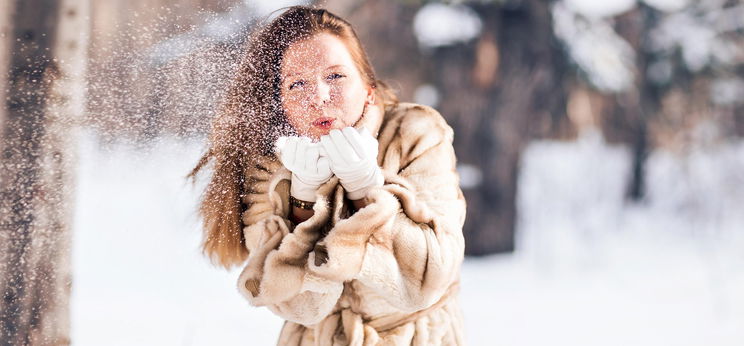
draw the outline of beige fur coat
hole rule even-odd
[[[265,306],[286,320],[279,337],[278,345],[463,345],[463,324],[457,292],[464,247],[462,232],[466,207],[455,168],[456,161],[452,145],[453,131],[435,109],[414,104],[401,103],[396,108],[388,108],[378,128],[379,153],[378,162],[385,175],[385,186],[369,191],[367,206],[354,212],[335,176],[318,190],[313,217],[297,225],[288,220],[290,172],[277,160],[265,158],[246,172],[247,194],[243,201],[249,206],[243,215],[244,231],[249,258],[237,284],[240,291],[253,306]]]

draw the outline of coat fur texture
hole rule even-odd
[[[453,132],[438,112],[427,106],[402,103],[387,109],[379,127],[379,148],[378,163],[384,172],[385,185],[368,193],[369,204],[354,213],[350,212],[351,203],[344,197],[344,191],[335,176],[318,190],[313,217],[295,226],[288,219],[290,208],[288,200],[291,174],[279,161],[267,157],[246,171],[246,195],[243,202],[248,206],[242,217],[249,256],[247,264],[239,277],[238,290],[253,306],[265,306],[286,320],[277,342],[282,345],[463,345],[463,322],[457,295],[457,289],[464,252],[463,226],[466,206],[455,168],[456,160],[452,144]]]

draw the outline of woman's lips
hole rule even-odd
[[[325,130],[331,129],[335,120],[335,118],[324,117],[320,117],[313,121],[312,125]]]

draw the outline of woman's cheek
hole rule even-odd
[[[306,122],[303,120],[301,115],[295,107],[286,107],[286,113],[288,123],[299,133],[306,133],[307,129]]]

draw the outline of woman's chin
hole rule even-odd
[[[329,135],[330,132],[335,129],[335,130],[339,130],[344,129],[345,125],[333,123],[335,124],[331,127],[327,128],[317,128],[313,129],[312,133],[309,137],[314,141],[318,141],[322,136]]]
[[[312,140],[312,142],[318,142],[322,136],[327,135],[330,131],[332,129],[326,129],[314,128],[308,133],[304,135]]]

